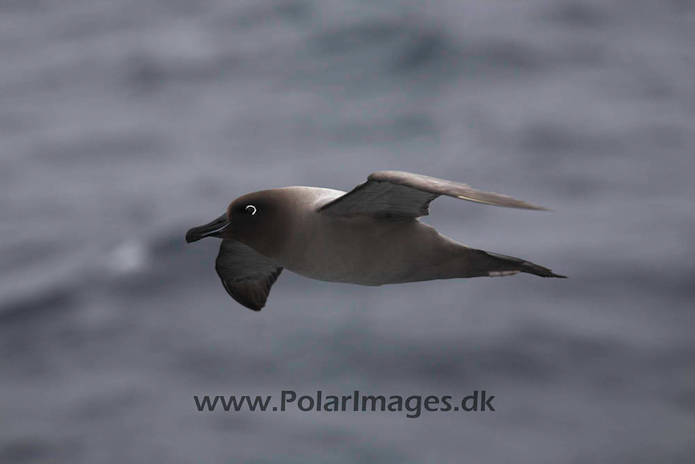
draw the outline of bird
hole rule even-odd
[[[374,286],[441,279],[506,276],[524,272],[543,277],[566,278],[546,268],[523,259],[471,248],[438,233],[436,229],[417,219],[428,214],[430,202],[442,195],[484,204],[531,210],[549,210],[505,195],[475,189],[466,184],[400,171],[378,171],[369,175],[367,180],[348,192],[333,189],[299,186],[270,189],[246,194],[232,201],[223,215],[208,223],[188,230],[185,237],[188,244],[206,237],[215,237],[223,240],[214,266],[227,293],[240,304],[254,311],[260,311],[266,304],[271,288],[284,268],[305,277],[322,281]]]

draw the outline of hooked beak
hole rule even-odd
[[[228,227],[230,223],[226,213],[207,224],[189,229],[185,238],[188,244],[209,236],[220,237],[222,231]]]

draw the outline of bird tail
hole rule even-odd
[[[480,253],[486,256],[480,256],[484,259],[488,271],[487,275],[492,276],[498,276],[513,275],[519,272],[532,274],[543,277],[566,278],[566,276],[553,273],[550,269],[541,266],[531,262],[522,259],[504,255],[480,250],[475,250]]]

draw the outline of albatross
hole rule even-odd
[[[216,237],[222,240],[215,267],[225,289],[232,298],[249,309],[260,311],[265,305],[272,286],[285,268],[299,275],[318,280],[371,286],[443,279],[514,275],[521,272],[543,277],[566,278],[544,267],[523,259],[471,248],[442,235],[418,218],[429,214],[429,203],[442,195],[483,204],[532,210],[548,210],[509,196],[475,189],[466,184],[401,171],[379,171],[369,175],[368,180],[347,193],[339,190],[300,186],[272,189],[250,193],[233,200],[223,215],[207,224],[192,228],[186,234],[186,242],[191,243],[206,237]]]

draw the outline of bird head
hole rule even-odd
[[[259,252],[267,256],[283,244],[286,238],[286,232],[291,221],[292,198],[280,189],[250,193],[240,197],[231,202],[223,215],[206,224],[189,229],[186,235],[186,242],[191,243],[206,237],[213,237],[238,240]]]

